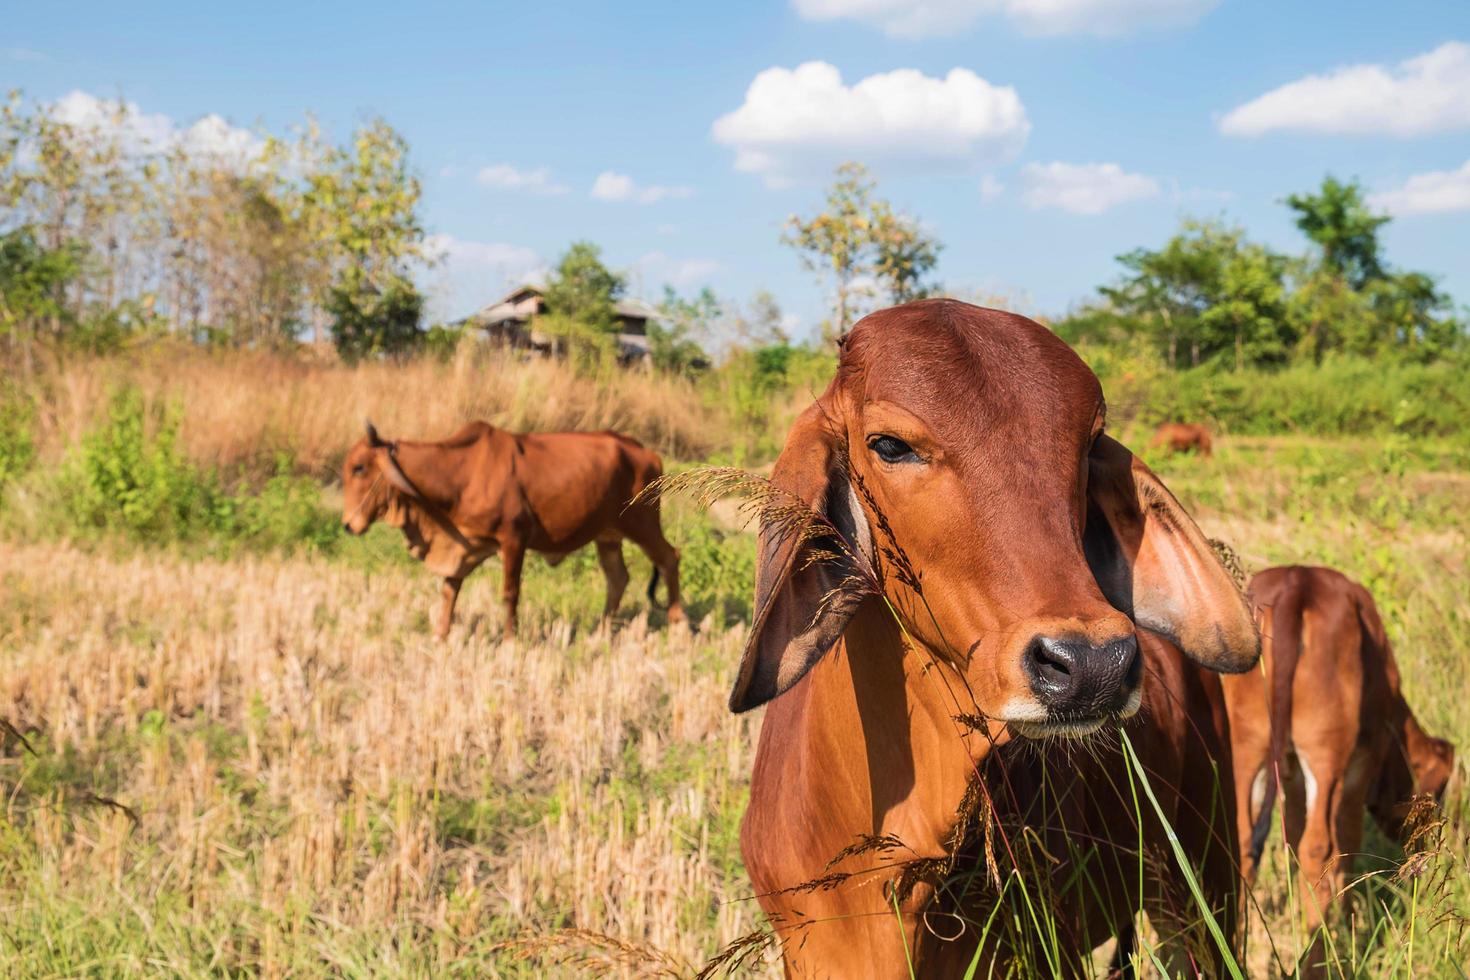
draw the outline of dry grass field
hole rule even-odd
[[[744,633],[739,614],[749,595],[749,538],[722,538],[686,508],[675,508],[672,535],[693,575],[697,631],[671,630],[634,600],[611,635],[595,630],[602,578],[588,555],[554,568],[529,562],[519,639],[498,638],[497,571],[488,567],[469,580],[450,643],[432,642],[428,615],[437,587],[385,528],[329,551],[228,549],[65,532],[12,520],[0,550],[0,956],[2,976],[392,976],[691,975],[722,946],[761,925],[740,865],[737,839],[758,717],[731,717],[724,704]],[[1363,581],[1377,596],[1405,674],[1406,693],[1427,728],[1470,750],[1470,455],[1461,443],[1224,437],[1214,460],[1158,460],[1160,471],[1209,533],[1232,544],[1250,569],[1291,560],[1332,565]],[[465,376],[446,389],[456,367],[310,368],[249,382],[202,359],[156,377],[136,365],[110,365],[151,392],[180,391],[188,408],[180,437],[192,458],[220,467],[253,459],[262,445],[291,451],[304,472],[328,469],[367,410],[403,431],[443,431],[468,414],[520,426],[629,426],[688,460],[729,452],[729,436],[680,382],[572,385],[539,367]],[[1342,976],[1463,978],[1470,958],[1470,815],[1463,795],[1452,800],[1441,840],[1400,873],[1401,850],[1372,834],[1352,920],[1334,928]],[[97,417],[107,374],[76,368],[53,378],[39,423],[43,460],[59,460]],[[1245,974],[1262,977],[1301,943],[1279,842],[1271,842]],[[21,486],[11,506],[39,508],[36,481]],[[629,550],[635,584],[646,581],[647,565]]]

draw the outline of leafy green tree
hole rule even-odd
[[[422,295],[405,279],[394,277],[381,293],[358,276],[348,274],[343,284],[333,287],[326,300],[325,307],[331,319],[331,328],[334,344],[341,355],[348,360],[356,360],[367,356],[401,354],[416,348],[422,339],[420,328],[424,304]]]
[[[74,318],[64,299],[67,289],[77,277],[82,265],[83,251],[79,245],[67,242],[57,249],[47,249],[39,243],[31,228],[23,227],[0,234],[0,332],[7,340],[12,364],[29,371],[33,369],[37,342],[45,340],[53,343],[61,339],[61,329],[72,326]]]
[[[357,131],[350,150],[332,150],[323,167],[309,176],[304,205],[310,210],[312,223],[331,250],[334,275],[323,304],[331,318],[331,331],[338,350],[348,358],[403,352],[417,343],[423,300],[409,276],[413,262],[424,260],[424,234],[417,211],[422,189],[409,168],[407,141],[386,122],[379,120]]]
[[[1464,323],[1450,315],[1452,304],[1450,297],[1439,290],[1434,279],[1427,274],[1415,272],[1388,273],[1369,284],[1367,291],[1370,305],[1376,317],[1379,334],[1379,346],[1400,351],[1403,355],[1416,360],[1431,360],[1462,346],[1466,340]]]
[[[1293,194],[1285,202],[1295,213],[1297,227],[1322,249],[1322,264],[1360,291],[1370,282],[1383,277],[1384,270],[1379,253],[1378,230],[1389,221],[1389,217],[1372,214],[1365,202],[1362,189],[1357,181],[1341,182],[1329,174],[1316,194]]]
[[[664,297],[658,308],[659,318],[650,322],[648,328],[651,358],[655,367],[669,371],[687,373],[707,367],[709,360],[703,345],[713,337],[715,326],[723,315],[722,305],[709,287],[705,287],[692,297],[681,297],[673,287],[665,286]]]
[[[862,165],[851,161],[838,167],[822,211],[806,219],[795,215],[788,219],[781,241],[797,250],[805,267],[823,277],[830,275],[834,289],[835,319],[828,331],[834,335],[844,334],[855,319],[861,296],[860,283],[870,277],[886,287],[893,299],[900,302],[925,294],[920,280],[934,268],[941,245],[922,231],[914,219],[896,213],[887,201],[875,198],[876,184]]]
[[[924,279],[936,266],[942,245],[924,233],[916,220],[894,212],[886,200],[873,203],[871,229],[874,251],[873,270],[878,279],[887,285],[894,302],[902,303],[932,295],[938,286],[926,285]]]
[[[592,242],[580,241],[572,243],[549,278],[545,294],[546,305],[549,312],[575,321],[597,332],[613,333],[616,325],[615,304],[626,290],[626,279],[621,275],[613,272],[603,263],[600,248]]]
[[[1286,358],[1295,340],[1292,325],[1286,315],[1285,258],[1246,241],[1242,230],[1210,222],[1189,221],[1161,250],[1137,249],[1118,258],[1128,272],[1118,284],[1100,289],[1116,313],[1150,337],[1172,367],[1177,366],[1181,345],[1187,344],[1191,367],[1228,351],[1237,369],[1249,364],[1276,363]]]

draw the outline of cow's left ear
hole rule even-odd
[[[1171,492],[1145,464],[1120,443],[1104,434],[1098,437],[1088,456],[1088,506],[1084,542],[1085,555],[1107,600],[1140,626],[1166,636],[1197,664],[1216,671],[1238,673],[1251,669],[1260,657],[1260,637],[1246,599],[1204,535]]]

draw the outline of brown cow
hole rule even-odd
[[[634,499],[663,472],[660,457],[629,437],[614,432],[514,434],[482,422],[470,422],[447,440],[436,442],[386,441],[368,422],[366,434],[349,452],[343,464],[344,530],[361,535],[378,519],[402,530],[411,553],[444,579],[438,638],[446,638],[463,578],[498,551],[502,560],[506,633],[515,633],[523,559],[528,549],[544,553],[552,564],[592,541],[608,583],[604,620],[611,620],[629,579],[620,544],[626,536],[641,548],[655,565],[648,591],[651,602],[661,572],[667,585],[669,622],[684,619],[679,595],[678,554],[662,534],[658,501]]]
[[[1267,569],[1253,578],[1248,589],[1264,634],[1262,670],[1226,679],[1225,692],[1231,723],[1242,869],[1251,880],[1269,833],[1278,775],[1285,784],[1284,832],[1299,861],[1304,919],[1309,933],[1319,926],[1348,881],[1351,856],[1360,850],[1365,807],[1388,835],[1400,840],[1411,796],[1417,793],[1441,794],[1454,769],[1454,746],[1424,733],[1402,695],[1398,669],[1380,617],[1367,589],[1329,568],[1292,566]],[[1307,951],[1305,973],[1325,973],[1326,949],[1319,945]]]
[[[1088,951],[1127,927],[1140,903],[1170,936],[1202,919],[1175,866],[1141,880],[1140,839],[1153,865],[1170,862],[1168,840],[1124,762],[1116,733],[1092,739],[1075,753],[1066,739],[1122,724],[1183,847],[1201,866],[1205,895],[1228,945],[1235,932],[1237,881],[1232,786],[1214,773],[1230,756],[1219,679],[1179,654],[1215,670],[1246,671],[1257,661],[1258,639],[1247,603],[1194,523],[1148,468],[1104,432],[1104,404],[1097,378],[1055,334],[1021,316],[935,299],[881,311],[860,321],[843,341],[836,378],[794,425],[772,475],[776,488],[822,516],[817,532],[802,531],[778,499],[762,506],[755,617],[730,702],[736,712],[767,703],[740,840],[747,870],[782,943],[788,977],[962,977],[972,956],[1004,966],[1028,963],[1038,973],[1077,974]],[[986,926],[998,902],[990,857],[1017,870],[1004,895],[1046,901],[1063,962],[1051,962],[1045,931]],[[1191,951],[1209,965],[1219,957],[1209,941]],[[1034,844],[1043,856],[1036,864],[1017,853]]]
[[[1159,427],[1150,443],[1150,449],[1168,448],[1174,454],[1193,450],[1206,459],[1212,455],[1212,440],[1209,432],[1203,425],[1192,423],[1168,423]]]

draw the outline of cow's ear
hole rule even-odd
[[[754,620],[730,700],[731,710],[741,712],[760,706],[790,688],[836,643],[867,594],[860,586],[872,545],[867,522],[848,481],[839,441],[820,405],[814,405],[795,423],[770,479],[777,492],[761,509]]]
[[[385,445],[374,425],[370,419],[365,419],[364,425],[365,431],[369,444],[372,448],[377,448]]]
[[[1246,599],[1204,535],[1171,492],[1146,465],[1121,444],[1104,434],[1097,439],[1088,457],[1088,508],[1084,544],[1087,559],[1107,600],[1143,627],[1166,636],[1194,662],[1216,671],[1236,673],[1250,669],[1259,658],[1260,639]]]

